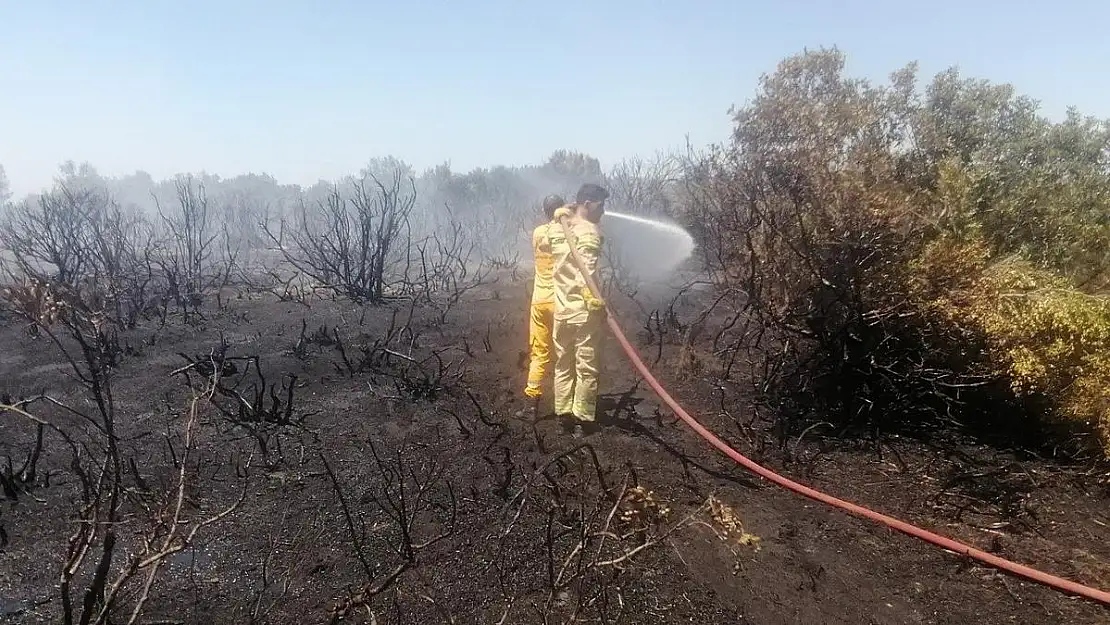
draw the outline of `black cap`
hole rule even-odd
[[[604,202],[609,196],[609,192],[599,185],[592,183],[585,183],[579,189],[576,198],[576,202],[580,203],[589,202]]]
[[[557,194],[551,194],[546,197],[543,202],[543,211],[549,218],[553,217],[556,210],[565,205],[565,201],[563,197]]]

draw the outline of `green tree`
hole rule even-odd
[[[558,176],[583,182],[589,181],[596,182],[603,179],[603,172],[598,159],[583,153],[561,149],[552,153],[543,167]]]

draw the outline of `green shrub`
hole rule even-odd
[[[1110,456],[1110,297],[1090,295],[1076,289],[1070,280],[1018,258],[1010,257],[990,262],[987,244],[981,240],[962,242],[945,237],[933,242],[913,266],[919,277],[917,293],[924,310],[940,322],[950,324],[957,334],[985,346],[981,359],[968,365],[978,375],[1003,381],[1016,398],[1047,406],[1047,419],[1095,434],[1105,455]]]

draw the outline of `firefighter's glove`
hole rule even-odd
[[[591,313],[598,313],[603,314],[607,311],[603,300],[594,297],[592,293],[587,291],[584,297],[587,310]]]
[[[554,213],[554,219],[557,221],[561,221],[565,218],[569,218],[573,216],[573,212],[571,208],[567,206],[564,206],[557,209]]]

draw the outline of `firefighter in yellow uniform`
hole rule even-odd
[[[574,435],[579,438],[596,420],[600,358],[600,342],[604,328],[605,304],[593,295],[571,252],[572,245],[584,265],[583,270],[591,276],[595,276],[604,241],[599,225],[609,193],[597,184],[586,184],[579,189],[575,204],[556,210],[555,217],[557,222],[565,219],[571,234],[569,241],[561,224],[549,229],[550,246],[555,259],[553,270],[555,301],[553,338],[555,355],[554,376],[554,406],[556,415],[571,415],[575,423]]]
[[[532,234],[532,246],[534,258],[534,280],[530,308],[529,333],[529,363],[528,376],[524,394],[532,400],[531,410],[534,416],[538,411],[538,404],[543,392],[542,387],[550,362],[555,294],[552,274],[554,261],[550,246],[549,230],[561,227],[554,219],[554,212],[565,204],[563,197],[556,195],[551,195],[544,199],[542,208],[547,221],[535,228]]]

